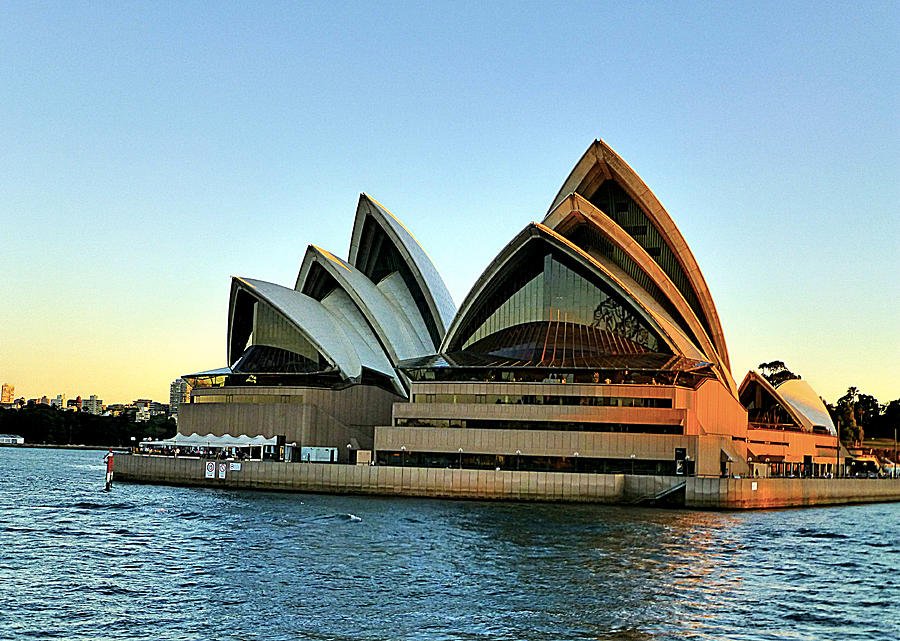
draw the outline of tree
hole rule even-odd
[[[866,429],[871,438],[894,439],[895,429],[900,430],[900,399],[897,399],[880,406],[878,415],[873,419]]]
[[[762,371],[762,376],[774,387],[785,381],[795,379],[801,379],[800,375],[796,374],[789,370],[783,361],[772,361],[767,363],[761,363],[757,368]]]
[[[875,397],[869,395],[860,393],[857,398],[854,408],[854,413],[857,424],[860,426],[861,433],[868,433],[871,439],[874,435],[870,430],[877,422],[878,418],[882,412],[882,408]]]
[[[62,411],[50,406],[35,404],[19,410],[6,409],[0,410],[0,433],[9,433],[21,435],[27,443],[66,445],[73,444],[112,446],[128,446],[133,436],[137,442],[145,437],[166,438],[174,435],[176,431],[175,420],[164,416],[155,416],[145,423],[136,423],[125,416],[98,416],[85,412]]]
[[[860,443],[864,437],[864,433],[857,421],[856,405],[859,397],[858,387],[849,387],[846,394],[837,401],[835,414],[839,427],[839,431],[842,442],[849,445]]]

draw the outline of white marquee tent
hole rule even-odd
[[[203,435],[194,433],[189,436],[178,433],[173,438],[159,440],[147,440],[140,442],[140,447],[204,447],[211,448],[256,447],[268,445],[273,446],[277,444],[276,437],[269,438],[259,435],[252,437],[246,435],[234,436],[227,434],[219,436],[211,434]]]

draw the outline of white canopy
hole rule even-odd
[[[154,441],[142,441],[139,446],[144,447],[156,446],[209,447],[221,448],[226,447],[244,447],[270,445],[277,445],[276,437],[269,438],[259,435],[252,437],[246,435],[234,436],[227,434],[219,436],[211,434],[203,435],[194,433],[189,436],[177,433],[175,437]]]

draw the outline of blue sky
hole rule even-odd
[[[420,3],[10,3],[0,5],[0,220],[3,230],[0,380],[15,384],[21,396],[97,394],[109,402],[166,397],[168,382],[181,374],[223,365],[229,276],[242,275],[292,285],[306,244],[314,243],[345,257],[358,192],[370,193],[407,224],[429,253],[458,304],[496,251],[527,223],[542,217],[565,177],[592,140],[602,137],[636,170],[668,209],[696,256],[719,308],[737,379],[764,360],[783,359],[831,402],[852,384],[884,401],[900,397],[900,224],[898,220],[900,12],[896,3]]]

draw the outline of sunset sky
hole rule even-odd
[[[143,397],[167,402],[169,383],[179,375],[224,365],[229,276],[245,276],[293,286],[306,245],[313,243],[346,258],[358,192],[370,193],[401,219],[425,247],[458,305],[488,262],[528,222],[541,219],[569,171],[594,138],[603,138],[637,171],[667,209],[690,245],[716,301],[737,379],[763,361],[782,359],[832,403],[852,384],[883,402],[900,397],[900,27],[897,2],[835,3],[231,3],[7,3],[0,4],[0,381],[15,384],[17,397],[98,395],[108,404]]]

